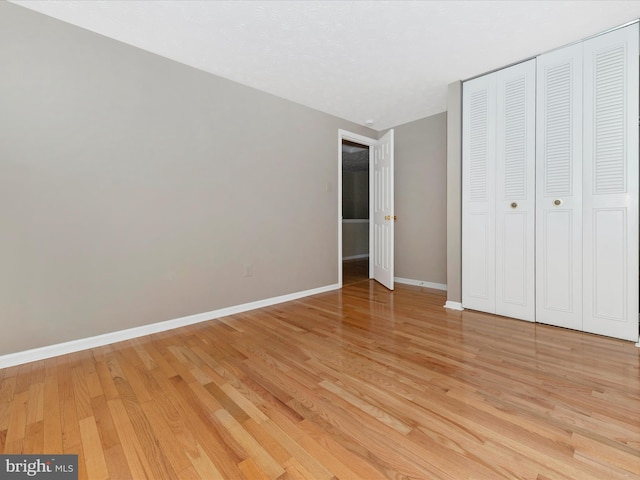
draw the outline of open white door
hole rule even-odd
[[[373,186],[373,250],[373,278],[389,289],[394,290],[394,223],[395,219],[394,212],[394,133],[393,129],[388,132],[374,145]]]

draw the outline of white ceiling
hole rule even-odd
[[[447,86],[450,82],[471,77],[584,38],[640,17],[640,0],[618,1],[228,1],[202,1],[180,0],[148,1],[115,0],[69,1],[16,0],[15,3],[197,68],[361,124],[371,120],[374,129],[380,130],[445,111]]]

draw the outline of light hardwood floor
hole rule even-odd
[[[343,261],[343,286],[345,286],[369,279],[369,258],[363,258],[361,259],[352,259]]]
[[[367,479],[621,479],[640,478],[640,351],[631,343],[468,311],[460,312],[443,310],[443,295],[401,284],[393,294],[370,280],[337,291],[118,344],[7,369],[0,370],[0,453],[78,453],[80,479]]]

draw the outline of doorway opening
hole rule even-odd
[[[339,130],[338,141],[339,174],[338,185],[338,284],[340,289],[343,285],[343,142],[347,141],[346,146],[366,148],[368,155],[368,228],[369,233],[368,244],[368,278],[373,278],[390,290],[394,290],[394,222],[397,217],[394,214],[394,130],[390,129],[378,140],[349,132],[344,130]]]
[[[370,217],[372,210],[373,180],[370,174],[373,162],[373,150],[378,140],[343,130],[339,130],[338,135],[338,267],[339,274],[338,283],[342,288],[345,278],[348,283],[365,280],[373,277],[372,253],[373,249],[373,227]],[[347,184],[346,189],[354,196],[343,211],[345,180]],[[362,187],[361,180],[364,175],[367,179],[367,188]],[[366,242],[363,246],[363,229],[367,230]],[[347,240],[342,242],[346,231]],[[360,232],[354,236],[353,231]],[[366,203],[366,209],[361,203]],[[358,196],[357,202],[354,195]]]
[[[369,279],[370,233],[369,228],[370,208],[370,180],[369,163],[370,147],[347,139],[342,139],[342,250],[343,286]]]

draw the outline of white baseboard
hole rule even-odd
[[[369,258],[369,254],[367,253],[365,254],[360,254],[343,257],[343,261],[345,260],[349,260],[360,259]]]
[[[0,356],[0,369],[71,353],[106,345],[202,322],[222,317],[282,303],[317,294],[339,289],[338,283],[326,286],[248,303],[224,308],[208,312],[191,315],[179,318],[95,336],[4,355]]]
[[[463,311],[464,309],[461,303],[460,302],[446,301],[444,308],[446,308],[454,310]]]
[[[442,284],[424,281],[410,279],[398,277],[394,277],[394,282],[398,283],[411,285],[429,288],[446,291],[447,289],[447,284]]]

